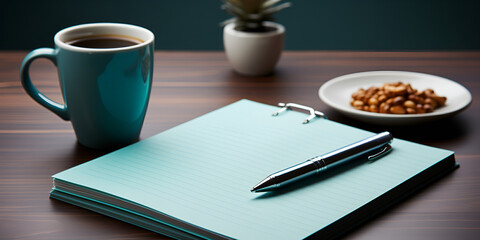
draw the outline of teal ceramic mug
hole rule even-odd
[[[152,32],[144,28],[127,24],[111,23],[93,23],[74,26],[62,30],[54,36],[55,49],[47,48],[39,48],[29,53],[22,62],[20,73],[22,84],[27,93],[37,102],[63,119],[71,121],[79,143],[87,147],[101,149],[115,148],[130,144],[138,140],[146,112],[151,91],[153,68],[154,44],[154,36]],[[43,94],[33,85],[29,75],[29,67],[36,58],[46,58],[52,61],[57,67],[64,105],[51,100]],[[125,41],[127,43],[118,45],[118,41]]]

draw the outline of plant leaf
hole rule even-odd
[[[262,4],[262,8],[265,9],[270,7],[283,0],[268,0],[266,1]]]
[[[268,8],[263,11],[262,10],[263,15],[271,15],[275,13],[291,6],[291,3],[289,2],[288,2],[275,6]]]
[[[223,6],[222,4],[222,9],[226,11],[230,14],[234,16],[240,16],[244,17],[247,16],[247,13],[240,8],[229,2],[226,2]]]

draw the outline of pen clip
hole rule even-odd
[[[370,161],[372,162],[376,160],[390,152],[392,149],[391,145],[389,144],[385,144],[385,146],[380,150],[381,151],[372,155],[368,156],[368,161]]]

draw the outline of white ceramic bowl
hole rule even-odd
[[[372,71],[368,72],[355,73],[337,77],[328,81],[320,87],[319,92],[320,99],[326,104],[347,116],[358,120],[374,124],[389,125],[404,125],[420,123],[434,120],[453,115],[465,109],[471,103],[472,97],[471,93],[463,86],[451,80],[442,77],[421,73],[398,71]],[[430,113],[418,114],[394,114],[374,113],[358,110],[354,108],[350,105],[351,95],[360,88],[367,89],[372,86],[381,86],[385,83],[400,81],[406,83],[410,83],[412,87],[421,91],[428,88],[433,89],[437,95],[447,97],[446,105],[437,109]]]

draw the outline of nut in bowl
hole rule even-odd
[[[445,106],[447,98],[443,96],[438,96],[433,90],[429,88],[423,91],[419,91],[413,88],[411,84],[406,84],[402,82],[398,82],[394,83],[386,83],[380,87],[374,86],[370,87],[366,90],[362,88],[352,94],[352,98],[350,104],[356,109],[369,112],[392,114],[417,114],[433,112],[436,108]]]
[[[327,105],[347,116],[368,123],[382,125],[408,125],[421,123],[435,120],[456,114],[468,107],[472,99],[470,92],[464,87],[456,82],[448,79],[433,75],[421,73],[398,71],[373,71],[367,72],[355,73],[337,77],[328,81],[321,86],[319,90],[320,99]],[[354,95],[360,88],[364,89],[366,95],[370,87],[376,87],[376,90],[370,90],[369,98]],[[404,99],[389,94],[396,93],[400,93],[406,91],[412,93],[420,99],[415,99],[414,95],[409,98],[413,94],[404,95],[398,94]],[[390,101],[388,110],[384,103],[382,111],[380,105],[394,96]],[[425,102],[428,94],[430,98],[435,99],[435,103],[429,102],[432,100],[426,100],[429,106],[425,107]],[[351,101],[352,99],[363,101],[360,112],[360,102]],[[421,102],[421,97],[423,100],[422,107],[417,109],[417,105]],[[389,95],[385,94],[385,88],[381,93],[382,87],[386,87]],[[415,106],[415,113],[413,114],[413,108],[412,101]],[[376,99],[369,99],[376,94]],[[376,105],[377,110],[369,105]],[[386,95],[387,99],[383,99],[382,95]],[[357,104],[356,108],[351,104]],[[392,109],[393,105],[398,107]],[[386,82],[388,86],[383,86]],[[434,90],[426,90],[430,88]],[[432,104],[436,104],[435,108]]]

